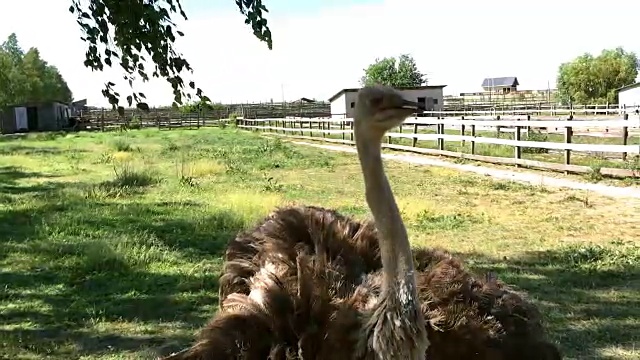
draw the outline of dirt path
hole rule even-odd
[[[640,189],[631,187],[622,187],[600,184],[589,183],[548,176],[532,172],[517,172],[466,164],[458,164],[423,155],[393,154],[384,153],[383,158],[415,164],[422,165],[445,167],[492,177],[498,179],[508,180],[536,185],[550,186],[592,191],[605,196],[625,198],[631,198],[640,199]],[[290,141],[295,144],[319,148],[336,151],[355,153],[355,148],[346,146],[318,144],[304,141]]]

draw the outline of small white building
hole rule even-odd
[[[425,104],[425,108],[429,111],[438,111],[442,110],[443,102],[443,88],[447,85],[426,85],[428,86],[410,87],[400,87],[396,88],[408,99]],[[355,106],[356,96],[360,88],[351,88],[341,90],[329,98],[331,109],[332,118],[353,118],[353,113]]]
[[[618,102],[620,110],[626,109],[628,113],[634,112],[640,108],[640,82],[625,86],[621,88],[617,89],[618,95]]]

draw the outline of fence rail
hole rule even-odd
[[[431,155],[439,155],[500,164],[537,168],[568,173],[589,174],[597,170],[602,175],[616,177],[640,177],[640,167],[638,163],[640,152],[640,144],[629,144],[630,131],[640,133],[640,118],[624,115],[623,119],[579,120],[530,120],[499,120],[492,118],[477,117],[473,119],[462,117],[423,118],[417,117],[408,119],[401,125],[386,134],[387,140],[382,146],[386,148]],[[247,130],[267,132],[274,135],[354,145],[353,119],[316,118],[237,119],[237,126]],[[592,166],[571,164],[572,152],[585,153],[612,154],[620,163],[613,166],[596,169]],[[521,156],[525,150],[538,149],[534,153],[559,152],[563,154],[563,163],[525,159]],[[512,148],[513,157],[480,155],[477,151],[477,144],[504,146]],[[563,142],[528,140],[530,133],[551,134],[560,128]],[[468,151],[451,151],[445,149],[445,143],[457,142],[462,146],[470,144]],[[611,135],[608,141],[612,143],[611,137],[615,136],[617,144],[605,143],[597,143],[595,139],[603,139],[603,134]],[[435,141],[435,149],[418,146],[422,141]],[[590,142],[584,144],[584,137],[595,132],[600,136],[589,136]],[[580,138],[574,137],[574,129],[582,129],[583,133],[579,134]],[[512,138],[501,138],[500,133],[508,132]],[[402,145],[402,140],[410,140],[411,145]],[[635,164],[628,160],[629,154],[634,156]],[[490,131],[494,131],[495,136],[487,136]],[[574,138],[583,141],[575,143]]]

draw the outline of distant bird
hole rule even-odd
[[[400,93],[389,87],[375,86],[362,88],[357,95],[354,129],[356,144],[364,179],[366,199],[373,215],[373,222],[358,222],[329,209],[311,206],[296,206],[277,209],[253,229],[241,233],[228,244],[220,286],[221,309],[201,331],[196,344],[164,360],[227,359],[334,359],[338,360],[419,359],[453,360],[472,359],[538,359],[543,360],[562,359],[557,348],[545,340],[540,315],[536,308],[492,277],[477,278],[465,270],[461,262],[443,250],[433,249],[411,250],[406,230],[383,168],[380,145],[384,134],[404,121],[419,105],[403,98]]]

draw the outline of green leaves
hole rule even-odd
[[[378,59],[365,70],[365,74],[361,79],[361,85],[365,86],[368,85],[379,84],[397,87],[411,87],[420,86],[427,83],[426,77],[418,69],[414,59],[409,54],[401,54],[397,60],[392,57]]]
[[[41,57],[37,48],[31,48],[26,53],[20,48],[16,35],[12,33],[7,40],[0,47],[0,107],[7,105],[29,102],[44,102],[55,101],[70,102],[72,98],[72,93],[56,67],[49,65]]]
[[[638,73],[639,62],[636,53],[626,51],[619,47],[615,49],[605,49],[596,57],[590,54],[584,54],[567,63],[561,64],[558,70],[557,84],[560,101],[564,103],[587,104],[617,103],[616,89],[634,83]]]
[[[180,0],[73,0],[69,11],[77,15],[77,21],[83,32],[82,40],[88,44],[84,65],[93,70],[102,71],[105,65],[112,67],[116,62],[125,73],[124,78],[132,89],[134,80],[148,81],[150,77],[163,78],[171,85],[174,97],[173,107],[182,104],[184,98],[191,100],[193,95],[185,90],[183,72],[193,73],[192,65],[175,50],[176,34],[181,37],[186,35],[178,29],[173,20],[177,16],[187,19]],[[246,24],[251,25],[254,35],[272,49],[271,33],[263,14],[269,12],[260,0],[235,0],[240,12],[246,16]],[[120,94],[114,91],[113,86],[107,84],[102,92],[115,109],[120,102]],[[201,100],[209,101],[196,86],[195,81],[189,81],[189,89],[197,89],[196,96]],[[140,98],[133,90],[126,100],[130,107],[133,102],[140,103]],[[155,64],[153,70],[144,69],[147,62]],[[137,108],[148,109],[148,105],[144,103]]]

